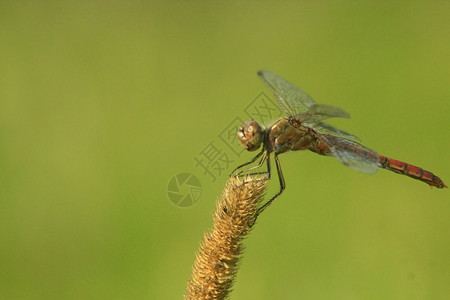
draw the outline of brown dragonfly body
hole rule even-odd
[[[280,106],[287,116],[278,120],[266,129],[253,120],[246,121],[238,130],[238,137],[244,148],[253,152],[262,146],[262,151],[249,162],[237,167],[232,174],[237,170],[254,162],[262,156],[259,164],[244,171],[248,171],[258,168],[267,160],[267,171],[263,172],[271,176],[270,167],[270,155],[273,151],[280,182],[280,191],[259,209],[256,216],[275,200],[284,190],[285,184],[278,155],[287,151],[308,150],[323,155],[336,157],[345,165],[366,173],[373,173],[380,167],[424,182],[430,185],[439,188],[447,187],[440,178],[430,172],[409,164],[383,156],[357,142],[358,138],[348,133],[333,127],[322,120],[334,117],[343,117],[348,118],[349,114],[337,107],[316,104],[305,92],[270,71],[261,71],[257,73],[273,92]]]

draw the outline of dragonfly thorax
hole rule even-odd
[[[250,151],[254,151],[260,148],[263,141],[264,137],[263,129],[261,127],[256,121],[252,120],[248,120],[238,129],[237,135],[239,140],[246,150]]]

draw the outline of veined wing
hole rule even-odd
[[[290,83],[281,77],[270,71],[262,70],[257,72],[261,79],[269,88],[273,93],[279,105],[286,114],[299,120],[304,121],[310,118],[314,118],[320,120],[335,117],[349,118],[351,116],[342,109],[334,106],[316,104],[312,98],[302,90],[296,86]]]
[[[289,116],[295,117],[297,115],[307,112],[309,108],[315,104],[314,100],[302,90],[294,85],[290,83],[281,77],[270,71],[262,70],[258,71],[258,75],[261,79],[271,90],[283,111]]]
[[[312,118],[316,119],[317,120],[321,120],[335,117],[344,118],[350,118],[350,114],[338,107],[328,105],[314,104],[314,105],[310,107],[306,113],[302,114],[302,118],[305,120]]]
[[[351,134],[345,131],[336,128],[327,123],[316,118],[309,118],[302,122],[302,125],[309,127],[311,127],[315,131],[321,134],[330,135],[332,135],[336,137],[340,137],[351,140],[360,140],[358,137]]]
[[[380,167],[379,161],[379,157],[376,151],[370,149],[354,141],[349,140],[341,137],[337,137],[332,135],[323,134],[318,137],[327,144],[331,151],[330,156],[333,156],[337,158],[345,165],[362,172],[369,173],[373,173]]]

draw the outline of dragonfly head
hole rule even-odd
[[[253,120],[247,120],[239,129],[237,135],[239,140],[247,151],[254,151],[260,148],[263,141],[263,135],[264,137],[263,131],[259,124]]]

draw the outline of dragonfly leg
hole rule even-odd
[[[262,174],[267,175],[266,181],[267,179],[268,181],[271,177],[271,170],[270,159],[270,155],[267,155],[267,158],[263,157],[263,158],[259,164],[259,165],[255,167],[255,169],[261,167],[264,162],[265,159],[267,163],[267,169],[266,171],[254,172],[247,174],[250,175],[258,175]],[[250,170],[249,168],[247,171]],[[252,167],[251,169],[253,169]]]
[[[238,170],[248,165],[254,163],[264,152],[265,154],[265,150],[264,149],[253,158],[248,162],[238,166],[231,172],[230,176],[233,176],[237,170]],[[242,171],[235,175],[237,175],[241,174],[244,170]]]
[[[257,166],[250,168],[244,171],[248,171],[252,169],[256,169],[261,167],[265,160],[267,163],[267,170],[265,171],[255,172],[246,174],[251,176],[263,174],[267,176],[266,178],[262,177],[257,179],[253,179],[253,181],[265,181],[270,179],[271,177],[271,170],[270,159],[270,155],[266,152],[261,160],[258,164]],[[249,182],[244,182],[244,184],[248,183]],[[237,175],[240,176],[242,175]]]
[[[259,163],[255,166],[245,169],[238,173],[238,175],[240,175],[244,172],[249,172],[249,171],[257,169],[261,167],[268,158],[270,158],[269,154],[266,152],[265,151]],[[263,171],[259,172],[256,172],[248,173],[248,175],[254,175],[263,174],[267,174],[267,171]]]
[[[270,155],[267,160],[267,170],[268,178],[266,179],[270,179],[271,177],[271,170],[270,159]]]
[[[257,179],[252,179],[252,181],[262,181],[270,179],[270,156],[268,152],[264,152],[263,156],[260,161],[257,165],[241,171],[235,175],[238,176],[242,176],[242,177],[255,175],[262,174],[268,175],[267,178],[262,177]],[[248,171],[260,168],[264,163],[267,159],[268,170],[267,171],[255,172],[250,173],[242,174],[244,172],[248,172]],[[244,181],[243,184],[246,184],[250,181]]]
[[[281,195],[285,188],[286,187],[280,163],[277,154],[274,155],[277,171],[279,179],[280,187],[280,191],[256,211],[254,220],[252,225],[251,226],[255,223],[258,216],[277,198]],[[268,169],[269,179],[270,177],[270,164],[268,164]]]

